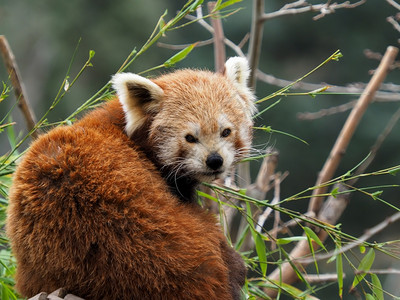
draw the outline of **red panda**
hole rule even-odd
[[[88,114],[73,125],[55,128],[35,141],[24,156],[15,173],[10,191],[7,221],[7,231],[17,262],[16,287],[22,296],[30,297],[42,291],[50,292],[63,286],[68,292],[87,299],[238,299],[247,272],[242,259],[227,243],[217,223],[217,219],[195,203],[195,188],[201,182],[210,182],[225,175],[232,165],[247,155],[251,144],[252,115],[255,111],[253,92],[247,87],[248,68],[246,59],[236,57],[227,60],[225,74],[196,70],[179,70],[151,80],[132,73],[117,74],[113,77],[112,84],[117,93],[116,97]]]

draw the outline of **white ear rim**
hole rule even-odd
[[[247,81],[249,77],[250,73],[250,72],[247,59],[242,57],[231,57],[226,61],[225,66],[225,71],[228,78],[234,82],[238,83],[241,87],[247,88]]]
[[[257,110],[255,104],[255,96],[252,90],[248,86],[248,79],[250,75],[250,71],[247,59],[243,57],[237,57],[232,57],[227,60],[225,64],[225,74],[229,80],[231,80],[239,92],[245,96],[247,104],[247,108],[249,112],[250,118]]]
[[[132,136],[135,131],[142,126],[146,119],[146,114],[144,109],[139,104],[137,99],[131,99],[127,85],[132,84],[145,89],[148,91],[155,103],[146,103],[146,111],[148,112],[157,109],[159,100],[164,96],[163,89],[150,80],[134,73],[118,73],[113,76],[111,82],[113,87],[116,92],[125,114],[125,119],[126,123],[125,130],[128,136]]]

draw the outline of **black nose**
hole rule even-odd
[[[223,164],[223,158],[217,153],[212,153],[207,157],[206,161],[206,165],[213,170],[216,170],[220,168]]]

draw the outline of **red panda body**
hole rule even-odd
[[[42,291],[52,291],[63,286],[69,292],[88,299],[239,299],[240,289],[244,282],[246,271],[241,257],[227,244],[214,216],[204,211],[190,199],[192,191],[200,180],[210,181],[223,175],[232,164],[245,154],[250,138],[252,104],[247,107],[246,101],[253,101],[249,92],[237,85],[237,78],[200,71],[185,70],[162,76],[152,81],[133,74],[123,74],[113,80],[118,97],[90,113],[72,126],[55,128],[34,142],[17,168],[10,194],[7,229],[17,261],[16,287],[23,296],[30,297]],[[234,104],[218,100],[228,86],[232,89],[226,93]],[[237,76],[233,68],[237,66],[237,72],[244,72],[238,61],[226,69]],[[218,102],[228,107],[222,121]],[[169,111],[175,104],[176,112]],[[202,95],[207,91],[213,95]],[[194,161],[199,157],[202,162]]]

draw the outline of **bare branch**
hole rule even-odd
[[[335,114],[344,112],[354,107],[354,105],[358,102],[356,101],[350,101],[350,102],[337,106],[328,108],[326,109],[321,109],[320,111],[312,113],[313,112],[298,113],[296,117],[300,120],[313,120],[321,118],[327,116]]]
[[[374,269],[370,269],[369,271],[365,271],[359,270],[355,271],[355,273],[356,275],[361,274],[389,274],[400,275],[400,270],[398,269],[389,268],[387,269],[380,270]]]
[[[398,10],[400,10],[400,4],[399,4],[393,0],[386,0],[389,4]]]
[[[36,118],[30,105],[27,97],[24,85],[22,81],[16,61],[13,53],[11,49],[5,36],[0,35],[0,51],[2,55],[10,77],[14,90],[16,98],[18,102],[18,106],[22,112],[26,121],[28,132],[32,130],[31,137],[34,139],[38,137],[38,132],[33,130],[35,127],[36,122]]]
[[[260,57],[261,51],[262,40],[263,32],[263,24],[264,4],[264,0],[253,0],[253,4],[252,21],[250,37],[248,58],[249,62],[250,70],[249,86],[254,89],[256,85],[256,72]]]
[[[225,48],[224,43],[224,34],[222,24],[219,13],[217,11],[211,18],[211,23],[214,30],[213,36],[214,40],[214,52],[215,68],[216,72],[220,73],[224,73],[224,65],[226,58]],[[216,2],[208,2],[208,10],[211,14],[215,8]]]
[[[303,278],[309,283],[312,284],[317,284],[323,282],[328,282],[332,281],[334,282],[338,280],[337,274],[333,273],[331,274],[302,274]],[[345,274],[343,274],[343,278],[345,278]]]
[[[288,15],[292,15],[304,13],[309,12],[321,12],[312,19],[316,20],[320,19],[326,15],[334,13],[336,9],[346,8],[351,9],[349,8],[354,8],[363,4],[367,1],[366,0],[362,0],[352,4],[348,1],[342,3],[336,4],[338,3],[331,4],[327,3],[321,4],[311,5],[305,1],[298,1],[294,3],[290,6],[286,5],[279,10],[271,13],[264,13],[261,20],[264,22],[271,19]]]
[[[393,18],[395,17],[387,17],[386,21],[387,20],[391,25],[392,23],[393,28],[397,31],[400,32],[400,24]]]

